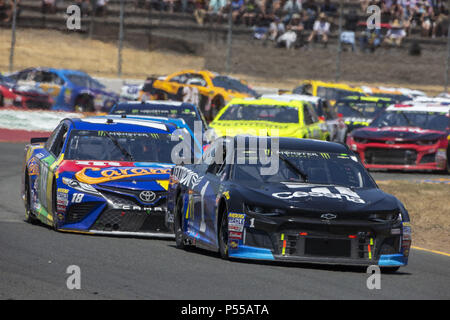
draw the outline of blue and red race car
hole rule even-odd
[[[171,151],[178,142],[172,140],[172,134],[177,134],[175,126],[158,122],[127,119],[111,119],[99,117],[80,119],[64,119],[53,132],[49,138],[35,138],[25,149],[26,154],[24,166],[22,194],[26,209],[26,219],[31,222],[39,220],[57,230],[101,234],[138,235],[174,237],[166,225],[167,192],[170,171],[173,166]]]
[[[420,170],[446,170],[450,173],[450,150],[449,146],[450,136],[450,109],[449,105],[419,103],[399,104],[388,107],[386,111],[372,122],[369,127],[354,130],[348,137],[347,143],[353,151],[357,152],[366,168],[373,169]]]
[[[102,111],[107,112],[119,99],[118,95],[106,90],[105,86],[82,71],[64,69],[44,68],[30,68],[8,75],[16,81],[25,81],[33,83],[53,97],[54,101],[53,110],[74,111],[85,112]]]

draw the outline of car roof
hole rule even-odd
[[[307,95],[293,94],[284,94],[280,95],[276,94],[265,94],[260,97],[264,98],[271,99],[283,101],[290,101],[294,100],[299,101],[303,101],[317,103],[317,102],[322,99],[319,97]]]
[[[336,102],[345,101],[353,101],[357,100],[365,102],[389,102],[387,103],[394,101],[393,99],[385,97],[367,96],[348,96],[341,99],[337,99],[339,100]]]
[[[128,106],[132,107],[141,108],[143,109],[149,107],[161,106],[180,107],[191,107],[195,109],[195,105],[188,103],[179,101],[167,100],[149,100],[144,102],[140,101],[132,101],[121,103],[118,104],[118,107],[122,106]]]
[[[161,122],[138,119],[119,119],[115,117],[101,116],[94,116],[96,117],[66,119],[73,124],[73,129],[84,130],[113,131],[130,132],[140,132],[163,133],[171,134],[176,128],[174,125],[166,124]]]
[[[427,103],[417,103],[413,104],[398,104],[389,106],[386,110],[387,111],[392,111],[413,112],[430,112],[435,113],[450,112],[450,106],[448,105],[433,104]]]
[[[229,103],[228,105],[242,104],[243,105],[272,105],[283,106],[298,107],[303,106],[302,101],[296,100],[285,101],[277,100],[269,98],[238,98],[236,99],[232,99]]]
[[[261,140],[266,140],[266,145],[271,145],[271,141],[278,138],[279,148],[285,150],[297,150],[317,152],[344,153],[350,152],[346,145],[338,143],[319,140],[311,139],[301,139],[297,138],[277,137],[261,136],[241,135],[237,135],[232,138],[226,137],[219,138],[219,139],[228,140],[233,139],[235,150],[238,146],[238,141],[243,142],[237,139],[243,139],[248,147],[250,139],[257,139],[259,144]]]

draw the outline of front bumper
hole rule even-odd
[[[393,223],[342,221],[328,222],[318,219],[310,219],[278,217],[262,217],[246,215],[244,228],[238,236],[233,232],[229,238],[229,254],[230,258],[324,264],[365,266],[374,265],[395,267],[408,265],[409,246],[406,251],[402,245],[402,229],[401,222]]]
[[[373,169],[406,170],[445,170],[447,163],[447,151],[438,140],[437,144],[430,145],[420,145],[407,143],[403,144],[368,143],[367,144],[357,143],[353,141],[349,145],[351,149],[359,154],[361,161],[367,169]]]
[[[73,193],[66,189],[59,188],[57,195],[57,212],[58,226],[59,230],[64,231],[80,232],[94,234],[106,234],[130,236],[150,236],[169,237],[173,238],[173,234],[167,226],[166,218],[167,204],[166,191],[158,191],[156,200],[150,204],[143,204],[138,202],[132,195],[132,191],[128,194],[121,193],[110,190],[101,190],[101,193],[94,195],[85,193],[83,197],[84,202],[76,203],[67,201],[74,198]]]

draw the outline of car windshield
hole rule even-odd
[[[258,121],[266,121],[284,123],[299,123],[299,114],[298,109],[294,107],[273,105],[257,105],[237,104],[228,106],[224,113],[220,116],[219,120],[235,120]]]
[[[104,87],[103,85],[96,80],[87,75],[79,74],[66,74],[66,77],[74,84],[81,87],[85,87],[93,89],[103,89]]]
[[[214,86],[226,89],[248,94],[256,97],[257,95],[256,91],[255,91],[248,86],[242,82],[236,79],[226,76],[217,76],[212,79],[212,81]]]
[[[163,117],[176,119],[177,118],[183,119],[192,131],[194,131],[194,121],[202,121],[201,117],[196,112],[193,107],[189,106],[182,106],[184,107],[165,105],[159,105],[125,104],[116,106],[111,113],[114,114],[140,115],[144,116]]]
[[[257,164],[247,164],[251,161],[245,161],[246,164],[239,164],[234,166],[233,179],[237,181],[249,181],[265,183],[296,182],[315,184],[336,185],[355,188],[372,188],[376,187],[373,181],[355,156],[347,154],[312,152],[306,152],[298,150],[281,150],[279,160],[279,168],[274,175],[261,175],[261,169],[263,166],[267,168],[272,164],[263,165],[259,163]]]
[[[338,101],[335,106],[337,113],[341,114],[345,117],[373,118],[377,116],[381,111],[382,113],[384,104],[380,104],[375,102],[373,102]]]
[[[350,95],[354,96],[358,96],[362,95],[362,94],[356,91],[352,91],[341,89],[334,88],[330,87],[318,87],[317,90],[317,96],[327,100],[338,100]]]
[[[65,159],[70,160],[89,160],[112,161],[125,161],[148,162],[171,163],[171,150],[179,141],[171,141],[171,134],[136,132],[97,131],[85,130],[74,130],[71,134],[66,150]]]
[[[14,85],[15,83],[14,79],[11,78],[6,76],[0,75],[0,83],[4,83],[10,85]]]
[[[399,126],[404,127],[404,126],[411,127],[418,127],[424,129],[434,130],[441,131],[446,131],[449,127],[449,118],[446,112],[417,112],[389,111],[384,113],[377,118],[371,123],[370,127],[395,127]]]

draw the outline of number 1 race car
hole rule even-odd
[[[170,177],[167,219],[173,223],[177,247],[195,246],[219,252],[223,258],[231,258],[356,265],[380,265],[391,271],[407,264],[411,240],[411,232],[408,212],[398,199],[381,191],[354,154],[344,145],[328,142],[304,139],[238,136],[233,138],[219,138],[205,151],[203,163],[199,164],[174,167]],[[261,151],[270,158],[270,162],[256,156]]]
[[[177,142],[170,140],[175,127],[170,125],[157,122],[122,119],[107,119],[99,117],[80,119],[66,119],[61,122],[48,139],[32,139],[31,144],[26,146],[22,193],[26,208],[26,219],[30,222],[38,220],[51,226],[56,230],[100,234],[139,235],[173,237],[166,225],[166,202],[169,174],[173,164],[171,160],[171,150]]]
[[[446,105],[434,104],[412,103],[391,106],[387,108],[386,112],[374,120],[369,127],[357,129],[350,134],[347,141],[352,150],[358,153],[366,168],[375,169],[416,170],[447,170],[450,174],[450,107]]]

